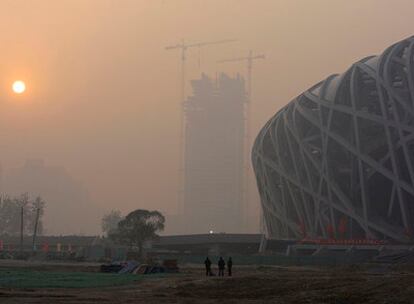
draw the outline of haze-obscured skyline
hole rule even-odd
[[[183,39],[190,43],[235,38],[238,42],[188,51],[187,80],[197,78],[202,71],[214,76],[216,72],[245,73],[245,63],[216,64],[217,60],[246,55],[249,49],[266,55],[266,59],[254,65],[252,120],[253,136],[277,110],[303,91],[333,73],[341,73],[355,61],[369,55],[380,53],[391,44],[413,34],[412,1],[367,0],[363,1],[329,0],[275,1],[267,0],[60,0],[1,0],[0,5],[0,149],[0,161],[6,171],[22,165],[26,159],[39,158],[54,166],[62,166],[86,187],[97,210],[97,217],[111,209],[119,209],[124,213],[137,208],[157,209],[172,214],[177,211],[177,190],[179,138],[180,55],[179,51],[166,51],[164,46],[176,44]],[[21,96],[12,95],[10,87],[15,79],[25,80],[28,92]],[[258,214],[258,200],[250,202],[250,213]],[[81,231],[92,233],[100,231],[95,223]],[[46,224],[47,231],[53,232],[54,227]]]

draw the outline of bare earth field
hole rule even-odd
[[[189,266],[181,268],[181,273],[176,275],[142,276],[139,280],[116,287],[84,288],[30,288],[0,287],[0,303],[146,303],[299,303],[414,303],[414,272],[407,269],[391,269],[387,267],[349,267],[325,269],[298,267],[234,267],[234,277],[219,278],[215,277],[204,278],[202,268]],[[10,264],[1,260],[0,268],[33,270],[38,274],[49,273],[58,269],[59,273],[84,271],[89,273],[97,270],[96,265],[60,264],[29,264],[14,262]]]

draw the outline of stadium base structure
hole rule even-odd
[[[293,100],[268,121],[258,135],[253,146],[252,158],[262,205],[267,238],[275,239],[329,238],[348,239],[377,239],[389,242],[408,243],[413,242],[414,209],[414,36],[392,45],[379,56],[367,57],[354,64],[343,74],[331,76],[311,88]]]

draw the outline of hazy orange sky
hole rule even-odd
[[[188,51],[188,79],[198,77],[203,70],[213,76],[218,71],[245,73],[245,65],[241,63],[217,64],[217,60],[246,54],[249,49],[266,54],[267,59],[254,65],[253,135],[269,117],[292,98],[330,74],[344,71],[353,62],[368,55],[379,53],[391,44],[414,33],[413,0],[133,0],[0,0],[0,161],[5,170],[21,165],[28,158],[43,158],[48,164],[63,166],[88,188],[94,203],[100,207],[99,214],[116,207],[125,213],[137,208],[159,209],[167,213],[175,213],[177,206],[178,147],[179,127],[179,51],[165,51],[164,46],[178,43],[183,38],[190,42],[195,42],[236,38],[240,42]],[[13,96],[10,87],[15,79],[26,80],[27,92],[21,96]],[[253,198],[250,204],[251,213],[258,213],[258,200]],[[99,227],[92,225],[82,231],[97,232]],[[52,233],[54,227],[47,227]]]

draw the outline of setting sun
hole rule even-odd
[[[14,93],[19,94],[23,93],[26,89],[26,86],[24,82],[20,80],[18,80],[14,82],[12,86],[12,89]]]

